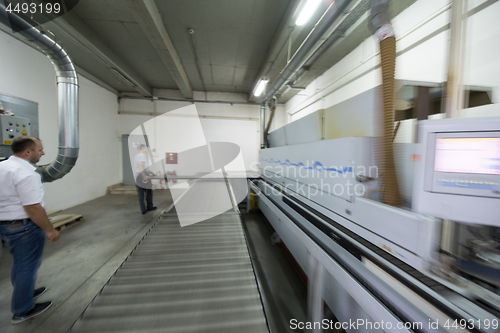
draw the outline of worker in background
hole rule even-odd
[[[59,233],[50,222],[43,206],[43,196],[44,192],[40,175],[36,173],[34,164],[44,155],[42,142],[36,138],[24,136],[15,139],[11,146],[13,154],[8,160],[0,163],[0,236],[8,248],[13,258],[11,270],[11,282],[14,288],[11,304],[12,317],[11,324],[17,324],[45,312],[53,302],[35,303],[35,299],[45,292],[45,287],[35,289],[38,270],[41,264],[46,236],[50,242],[59,240]]]
[[[136,186],[138,191],[138,195],[140,207],[141,211],[143,215],[150,211],[158,209],[153,206],[153,197],[152,186],[150,177],[152,176],[150,171],[148,169],[149,165],[147,155],[147,148],[144,144],[140,144],[138,148],[139,153],[134,157],[134,163],[133,161],[136,182]],[[146,196],[146,204],[143,202]]]

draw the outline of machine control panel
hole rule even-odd
[[[17,116],[0,115],[0,145],[11,145],[14,139],[21,136],[30,136],[30,121],[28,118],[16,117]]]
[[[429,167],[425,180],[425,190],[431,192],[500,198],[500,132],[495,131],[460,132],[431,133],[428,137],[428,146],[432,149],[427,158]]]
[[[500,117],[495,118],[472,118],[433,120],[422,121],[419,125],[419,138],[421,142],[421,159],[416,167],[412,208],[417,212],[464,223],[496,226],[500,226],[500,159]]]

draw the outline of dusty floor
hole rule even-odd
[[[23,333],[66,332],[153,224],[156,214],[160,213],[160,208],[166,208],[172,201],[169,191],[155,191],[154,202],[159,209],[144,215],[140,213],[136,195],[112,195],[104,196],[61,212],[65,214],[79,214],[85,216],[83,221],[61,232],[61,237],[57,242],[51,243],[47,241],[45,245],[43,261],[38,275],[37,286],[45,286],[49,290],[39,298],[39,302],[51,300],[53,304],[47,312],[18,325],[11,325],[10,305],[12,290],[10,279],[10,269],[12,258],[4,246],[3,256],[0,260],[0,331],[7,333],[16,332]]]
[[[41,302],[50,300],[54,302],[51,308],[45,313],[18,325],[11,325],[10,303],[12,291],[10,280],[11,257],[4,246],[3,256],[0,260],[0,331],[6,333],[62,333],[67,331],[90,303],[155,222],[162,210],[171,205],[172,199],[169,191],[155,190],[154,201],[159,210],[142,215],[139,210],[136,195],[122,194],[104,196],[61,212],[63,214],[80,214],[84,216],[83,221],[61,232],[61,239],[54,243],[46,242],[43,262],[39,272],[37,287],[44,286],[49,290],[38,300]],[[306,306],[307,290],[282,248],[271,244],[270,237],[273,231],[258,212],[241,216],[256,273],[260,280],[263,301],[267,311],[268,323],[274,332],[289,332],[289,319],[293,318],[306,320]]]

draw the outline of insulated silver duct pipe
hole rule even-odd
[[[299,70],[308,59],[311,51],[313,50],[319,40],[321,40],[326,32],[334,25],[336,21],[346,10],[353,0],[335,0],[328,8],[319,21],[303,42],[299,48],[282,71],[279,76],[273,84],[267,91],[263,98],[264,103],[275,95],[278,90],[286,83],[291,80],[296,71]]]
[[[4,2],[0,0],[0,22],[13,31],[19,31],[14,34],[14,38],[23,39],[33,43],[50,59],[56,71],[57,78],[58,102],[59,132],[59,151],[56,160],[49,165],[37,168],[37,172],[41,174],[43,182],[51,182],[57,179],[61,178],[71,170],[75,164],[78,157],[79,147],[78,104],[78,80],[76,71],[70,58],[60,44],[54,40],[56,39],[35,27],[36,23],[31,20],[27,17],[21,14],[7,13]]]
[[[267,148],[266,147],[266,142],[265,123],[265,116],[266,106],[264,101],[261,105],[260,122],[261,140],[261,149]]]

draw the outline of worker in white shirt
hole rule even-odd
[[[59,233],[54,228],[47,216],[43,204],[43,188],[40,175],[36,173],[34,164],[44,155],[42,142],[37,138],[22,136],[14,140],[11,146],[13,154],[9,159],[0,163],[0,236],[8,248],[13,258],[11,273],[11,282],[14,288],[11,305],[12,317],[11,324],[17,324],[42,313],[49,308],[52,302],[36,303],[33,301],[45,291],[44,286],[35,290],[37,272],[41,264],[45,238],[52,242],[59,239]]]
[[[146,154],[148,150],[144,144],[140,144],[138,148],[138,154],[134,158],[133,166],[136,180],[136,185],[138,193],[138,197],[141,211],[143,215],[150,211],[156,210],[158,208],[153,205],[153,194],[151,180],[150,178],[152,175],[148,168],[149,167],[148,160]],[[146,204],[143,202],[146,197]]]

